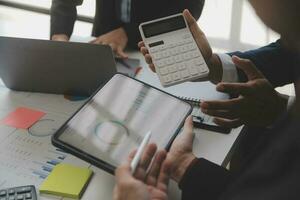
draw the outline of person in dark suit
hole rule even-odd
[[[90,42],[97,44],[109,44],[117,54],[122,57],[128,57],[124,52],[124,47],[129,46],[135,48],[137,47],[137,43],[141,40],[138,28],[140,23],[162,17],[182,12],[186,8],[190,10],[196,19],[200,17],[204,4],[204,0],[149,0],[96,0],[96,11],[92,35],[98,38]],[[52,0],[51,15],[51,40],[68,41],[73,31],[74,23],[75,22],[77,13],[76,6],[81,5],[84,0]]]
[[[202,31],[195,25],[195,21],[187,11],[184,13],[199,47],[210,66],[211,72],[209,79],[217,84],[217,90],[234,95],[232,99],[225,101],[212,101],[204,102],[201,106],[203,111],[216,117],[216,122],[222,125],[233,127],[243,124],[247,125],[246,136],[256,138],[251,149],[240,162],[238,168],[228,170],[212,163],[202,158],[197,158],[192,154],[193,134],[192,118],[187,118],[183,132],[174,142],[165,160],[154,159],[156,173],[150,173],[150,177],[142,176],[146,165],[141,166],[140,170],[131,178],[147,187],[151,187],[167,196],[167,181],[161,181],[160,177],[170,177],[179,183],[179,187],[183,190],[182,199],[192,200],[197,199],[215,200],[254,199],[272,200],[281,199],[299,199],[300,160],[298,154],[300,150],[300,66],[300,14],[300,2],[291,0],[284,1],[278,0],[248,0],[265,23],[283,36],[281,40],[260,49],[244,52],[236,52],[228,54],[237,68],[237,77],[240,82],[230,83],[222,82],[226,73],[225,60],[220,56],[213,54]],[[296,98],[287,109],[287,99],[276,92],[274,87],[288,83],[295,83]],[[120,196],[126,192],[126,187],[134,188],[135,186],[121,177],[128,172],[122,165],[117,171],[115,192]],[[141,163],[150,163],[154,153],[149,146]],[[148,63],[153,65],[147,50],[141,42],[141,50],[145,56]],[[145,192],[144,197],[148,194],[152,194]],[[156,199],[168,199],[162,197]]]

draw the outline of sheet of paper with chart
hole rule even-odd
[[[101,160],[114,166],[118,166],[123,160],[127,158],[128,154],[140,144],[146,132],[152,131],[152,136],[150,142],[155,142],[159,148],[165,148],[175,134],[179,129],[181,124],[190,111],[191,107],[186,103],[137,81],[123,75],[117,74],[88,102],[80,112],[76,114],[63,131],[58,137],[59,140]]]
[[[38,187],[48,175],[56,164],[63,162],[69,159],[76,159],[74,157],[55,147],[51,143],[51,137],[58,129],[84,102],[84,101],[73,102],[66,99],[61,95],[57,95],[33,93],[18,92],[7,89],[1,82],[0,85],[0,116],[1,120],[20,107],[23,107],[41,111],[46,114],[27,129],[18,129],[4,124],[0,124],[0,188],[4,188],[32,184]]]

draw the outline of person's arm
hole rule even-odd
[[[182,191],[182,200],[195,200],[193,199],[217,200],[226,188],[230,181],[230,172],[224,168],[202,158],[198,159],[194,159],[187,169],[184,175],[179,184],[179,186]]]
[[[194,17],[194,18],[198,20],[200,18],[203,8],[205,0],[187,0],[189,1],[183,0],[174,0],[171,5],[168,4],[166,8],[161,10],[163,11],[161,12],[155,12],[155,14],[153,15],[157,16],[152,19],[157,18],[158,18],[170,15],[175,14],[181,13],[184,9],[188,9]],[[123,24],[122,26],[126,32],[128,36],[128,44],[133,48],[137,48],[137,45],[141,38],[139,31],[139,24],[138,22],[135,22],[131,23]],[[155,5],[158,6],[160,5]],[[139,8],[134,8],[137,9]]]
[[[264,47],[254,50],[243,52],[235,52],[228,54],[231,56],[235,55],[241,58],[248,59],[252,61],[255,65],[270,82],[274,88],[285,85],[291,83],[295,81],[294,72],[294,67],[297,61],[297,55],[285,49],[281,43],[281,40],[278,41]],[[238,70],[239,81],[243,82],[247,81],[246,75],[239,68]]]
[[[68,39],[71,35],[73,31],[74,24],[77,16],[77,12],[76,7],[77,5],[81,5],[83,0],[52,0],[52,4],[50,12],[51,19],[50,32],[50,38],[54,40],[56,36],[64,36]]]

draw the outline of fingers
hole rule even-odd
[[[142,156],[140,161],[139,166],[145,170],[147,170],[150,163],[152,159],[156,152],[157,148],[158,147],[154,144],[149,144],[145,150]]]
[[[264,76],[262,74],[250,60],[246,59],[242,59],[236,56],[234,56],[233,55],[232,60],[237,67],[244,71],[250,81],[251,80],[260,78],[264,78]]]
[[[167,191],[168,187],[168,185],[170,178],[172,164],[168,162],[164,161],[161,167],[160,172],[158,178],[157,184],[157,188],[163,191]]]
[[[150,64],[149,66],[152,71],[152,72],[156,73],[156,70],[154,64]]]
[[[133,159],[137,151],[137,149],[133,150],[129,155],[127,161],[130,163]]]
[[[147,176],[146,183],[149,185],[155,186],[157,185],[158,177],[160,173],[162,164],[163,162],[166,158],[167,152],[163,150],[164,151],[159,151],[156,155],[154,159],[150,170]]]
[[[152,59],[152,57],[148,54],[146,54],[145,57],[145,59],[148,65],[149,63],[149,65],[152,64],[153,64]]]
[[[137,169],[136,170],[135,174],[134,174],[137,179],[144,181],[146,176],[146,173],[151,162],[156,152],[157,148],[158,147],[154,144],[149,144],[145,149],[145,151],[143,153]]]
[[[231,120],[222,118],[214,118],[214,123],[215,123],[220,126],[228,128],[236,128],[242,125],[243,125],[243,124],[242,120],[238,119]]]
[[[144,56],[149,55],[148,49],[144,46],[140,48],[140,51]]]
[[[124,51],[122,47],[118,46],[116,50],[117,55],[121,57],[123,59],[127,59],[128,57],[128,56]]]
[[[202,111],[209,110],[238,110],[240,107],[242,103],[241,100],[241,98],[235,98],[233,99],[226,100],[212,101],[208,101],[202,102],[201,101],[200,106],[202,110]]]
[[[144,42],[139,42],[138,46],[140,47],[140,52],[144,55],[146,63],[149,65],[150,69],[154,72],[156,72],[155,67],[153,63],[152,58],[149,53],[148,49],[145,47]]]
[[[256,93],[255,88],[254,88],[247,83],[219,83],[216,88],[217,91],[234,95],[241,95],[248,96],[252,95]]]
[[[145,43],[142,41],[141,40],[138,44],[138,46],[139,48],[144,47],[145,47]]]

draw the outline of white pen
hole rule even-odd
[[[137,167],[140,161],[142,154],[144,151],[147,144],[148,144],[152,134],[150,130],[145,136],[140,145],[138,148],[138,149],[130,165],[131,165],[131,173],[134,174]]]

